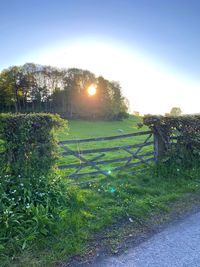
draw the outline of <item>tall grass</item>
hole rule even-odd
[[[97,183],[93,183],[83,187],[74,187],[66,188],[63,180],[59,181],[56,187],[41,192],[41,185],[38,184],[37,190],[31,186],[30,191],[14,192],[14,187],[11,188],[7,197],[11,199],[12,204],[5,209],[4,206],[4,223],[4,235],[1,234],[1,266],[54,266],[61,260],[66,260],[72,255],[79,253],[83,253],[88,242],[93,238],[94,234],[113,224],[117,223],[121,220],[125,220],[130,222],[136,220],[147,223],[152,214],[166,213],[170,210],[172,202],[182,199],[186,194],[198,191],[200,186],[199,169],[182,170],[172,167],[159,166],[148,170],[144,173],[133,176],[126,174],[122,177],[115,177],[115,179],[103,179]],[[23,195],[23,200],[18,208],[12,206],[15,202],[11,198],[18,198]],[[52,201],[57,202],[57,208],[52,211],[51,206]],[[39,191],[40,197],[34,194]],[[41,196],[42,193],[47,195]]]

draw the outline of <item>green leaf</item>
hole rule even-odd
[[[23,243],[22,248],[23,251],[26,247],[26,241],[27,243],[26,239]]]

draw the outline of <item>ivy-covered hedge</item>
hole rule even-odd
[[[56,150],[57,144],[54,138],[53,131],[64,126],[66,123],[58,115],[46,114],[12,114],[9,113],[5,114],[0,114],[0,135],[1,145],[0,149],[1,155],[1,170],[4,173],[8,173],[12,175],[32,176],[33,175],[46,175],[52,167],[56,158]]]
[[[184,158],[191,159],[191,156],[196,156],[194,157],[200,158],[200,115],[194,115],[172,116],[156,116],[146,115],[143,120],[144,124],[154,131],[154,133],[159,135],[162,139],[165,145],[166,151],[173,150],[174,155],[175,155],[179,158]]]

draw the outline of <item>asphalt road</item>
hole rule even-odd
[[[88,264],[81,265],[81,267],[87,266],[94,267],[195,267],[200,267],[200,212],[195,213],[182,220],[172,225],[170,225],[162,231],[156,234],[136,247],[130,249],[125,253],[121,255],[117,256],[104,257],[102,256],[96,259],[96,261],[88,265]]]

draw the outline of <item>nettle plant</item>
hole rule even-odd
[[[144,124],[148,126],[152,131],[162,139],[164,146],[166,158],[165,156],[163,160],[164,161],[172,159],[181,164],[186,163],[190,165],[192,164],[192,160],[199,161],[200,159],[200,115],[194,115],[172,116],[158,116],[146,115],[143,120]]]

